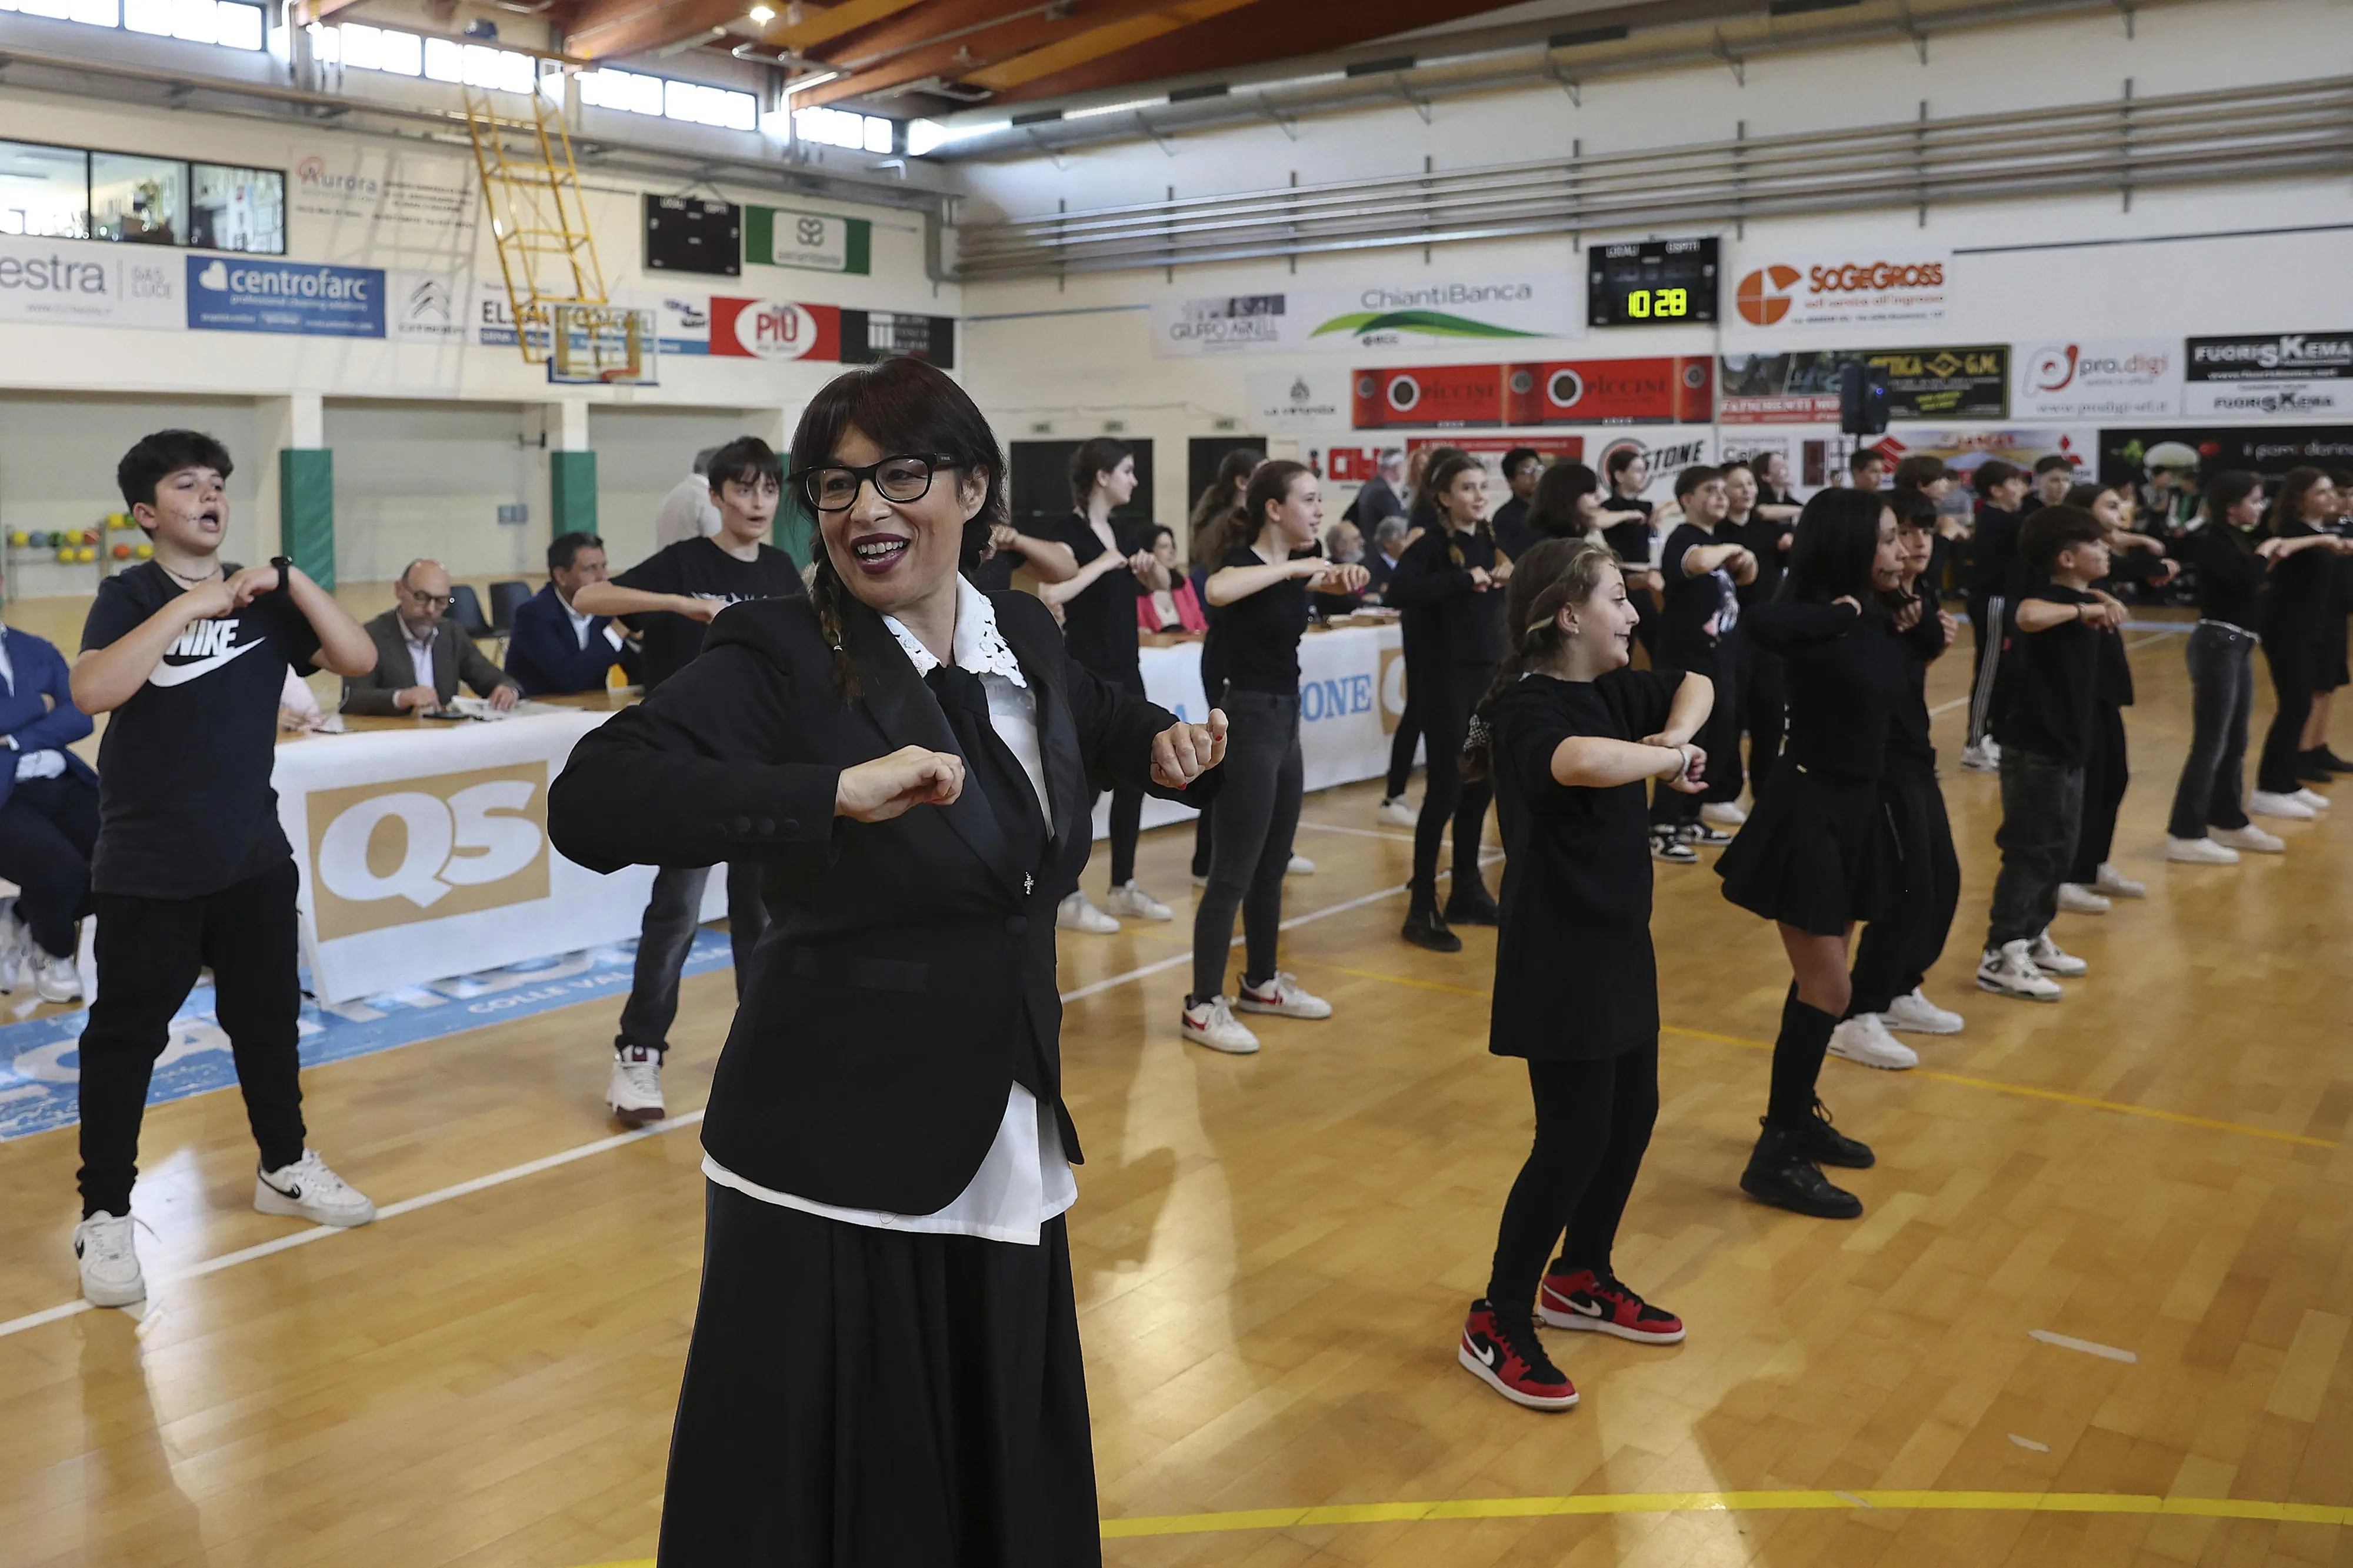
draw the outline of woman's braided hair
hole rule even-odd
[[[1437,515],[1437,525],[1445,531],[1450,560],[1457,569],[1466,563],[1445,508],[1438,500],[1450,492],[1455,479],[1465,471],[1484,470],[1478,459],[1458,450],[1448,449],[1446,454],[1434,459],[1425,474],[1422,491]],[[1475,532],[1493,548],[1497,560],[1507,559],[1496,545],[1490,521],[1482,516],[1475,525]]]
[[[791,448],[801,479],[807,470],[827,462],[845,435],[854,427],[885,453],[930,456],[938,467],[933,483],[955,483],[956,474],[985,475],[987,492],[979,511],[964,525],[958,567],[968,573],[988,554],[991,529],[1008,520],[1006,467],[1000,447],[986,418],[961,386],[926,361],[897,356],[838,376],[811,400],[797,428]],[[807,595],[832,655],[832,691],[846,705],[861,695],[854,664],[843,647],[842,618],[853,595],[831,554],[819,516]],[[804,483],[795,483],[795,503],[808,505]]]
[[[1540,541],[1515,564],[1507,587],[1504,610],[1505,641],[1492,684],[1474,708],[1463,751],[1463,776],[1474,782],[1492,776],[1493,715],[1499,702],[1530,668],[1548,664],[1561,650],[1566,636],[1556,623],[1563,607],[1586,604],[1618,566],[1614,551],[1592,540],[1551,538]]]

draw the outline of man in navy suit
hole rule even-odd
[[[581,587],[607,580],[607,556],[599,536],[575,531],[553,540],[547,552],[550,583],[514,610],[505,668],[527,697],[602,690],[613,664],[620,663],[630,684],[643,682],[638,653],[607,616],[586,616],[573,609],[573,597]]]
[[[73,703],[67,664],[55,646],[28,632],[0,626],[0,874],[21,889],[13,910],[0,924],[0,989],[13,989],[23,960],[30,958],[37,993],[44,1001],[67,1004],[84,996],[76,962],[79,920],[90,911],[90,861],[100,826],[98,774],[67,747],[92,733],[93,722]]]

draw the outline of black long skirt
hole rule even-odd
[[[1065,1224],[1059,1216],[1044,1226],[1038,1247],[860,1227],[768,1204],[713,1183],[708,1187],[705,1270],[670,1456],[658,1560],[663,1568],[1100,1568],[1101,1552],[1091,1436]]]

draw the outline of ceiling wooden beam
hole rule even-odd
[[[752,29],[746,15],[754,0],[586,0],[565,30],[565,53],[585,58],[607,59],[648,52],[720,28]]]
[[[804,18],[797,24],[789,23],[790,7],[778,5],[779,19],[755,34],[763,44],[804,53],[858,29],[883,20],[920,4],[924,0],[846,0],[820,10],[806,6]]]
[[[292,26],[301,26],[322,23],[331,16],[358,3],[360,0],[300,0],[292,11]]]
[[[1017,59],[1036,50],[1059,45],[1105,26],[1170,9],[1170,0],[1096,0],[1066,8],[1041,6],[1031,1],[1000,22],[944,37],[934,28],[935,41],[892,53],[877,52],[864,37],[852,40],[828,60],[846,72],[843,78],[794,97],[796,104],[820,104],[872,94],[894,87],[934,78],[966,80],[977,70]],[[908,20],[931,16],[934,8],[924,8]]]
[[[1102,26],[963,76],[965,83],[1000,91],[1066,71],[1248,5],[1253,0],[1185,0],[1184,4],[1167,5],[1124,22]]]

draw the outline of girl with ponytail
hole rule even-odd
[[[1690,794],[1703,789],[1707,757],[1689,741],[1708,717],[1715,693],[1706,676],[1629,668],[1637,613],[1611,550],[1595,542],[1542,541],[1517,566],[1505,600],[1505,648],[1480,710],[1471,752],[1494,784],[1507,853],[1489,1049],[1526,1060],[1535,1109],[1535,1144],[1504,1205],[1487,1294],[1472,1304],[1457,1351],[1461,1364],[1507,1398],[1535,1409],[1567,1409],[1578,1394],[1545,1352],[1535,1322],[1661,1345],[1683,1339],[1683,1323],[1617,1281],[1612,1245],[1657,1115],[1658,983],[1650,930],[1652,884],[1645,784],[1654,778]]]
[[[1495,924],[1498,906],[1484,886],[1479,866],[1479,844],[1490,793],[1485,782],[1464,785],[1460,767],[1472,706],[1490,685],[1502,647],[1498,602],[1513,571],[1486,522],[1485,470],[1476,460],[1455,450],[1432,459],[1423,477],[1421,491],[1434,521],[1401,555],[1385,597],[1401,610],[1409,689],[1428,744],[1425,794],[1417,820],[1409,909],[1402,932],[1408,942],[1439,952],[1459,952],[1462,944],[1448,922]],[[1452,823],[1453,871],[1449,900],[1441,915],[1435,885],[1439,843]]]

